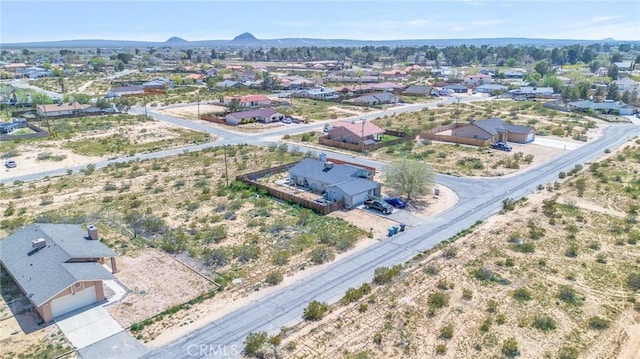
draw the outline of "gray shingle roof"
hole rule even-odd
[[[382,186],[378,183],[367,179],[360,178],[356,178],[345,182],[335,184],[330,187],[336,187],[349,196],[353,196]]]
[[[595,102],[591,100],[585,100],[581,101],[571,102],[568,105],[583,109],[606,110],[626,109],[624,108],[632,109],[632,106],[620,101],[613,101]]]
[[[333,184],[344,182],[354,178],[353,175],[361,169],[354,166],[339,164],[334,164],[332,168],[326,171],[324,162],[307,157],[289,170],[289,174],[295,177],[312,179],[322,183]]]
[[[117,256],[114,252],[98,241],[87,239],[87,233],[78,226],[69,224],[54,224],[34,223],[14,233],[0,242],[0,261],[34,304],[40,306],[49,300],[58,293],[79,281],[114,279],[113,275],[103,267],[96,263],[65,263],[73,259],[112,257]],[[41,238],[45,239],[46,243],[45,247],[37,251],[32,248],[32,241]]]
[[[491,134],[491,135],[495,135],[501,132],[506,132],[527,134],[534,130],[531,127],[516,125],[509,124],[498,118],[491,118],[487,119],[473,122],[476,126]]]

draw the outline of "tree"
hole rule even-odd
[[[118,61],[116,67],[117,71],[123,71],[125,69],[125,65],[124,62],[120,61]]]
[[[626,89],[623,93],[622,98],[621,96],[621,101],[628,104],[632,102],[631,100],[632,100],[631,96],[631,92],[627,90]]]
[[[614,80],[617,80],[619,76],[619,71],[618,67],[614,64],[612,64],[608,69],[607,76]]]
[[[90,63],[93,67],[94,71],[101,71],[103,70],[105,66],[107,61],[105,58],[99,57],[94,57],[89,60],[89,65]]]
[[[129,53],[118,53],[116,57],[116,58],[122,62],[122,63],[127,64],[133,59],[134,55]]]
[[[131,107],[131,106],[135,105],[136,101],[136,100],[132,98],[121,97],[113,101],[118,111],[124,113],[128,112]]]
[[[240,101],[236,98],[233,98],[229,103],[228,108],[230,112],[237,112],[241,110],[242,108]]]
[[[414,160],[404,158],[392,162],[384,168],[386,184],[394,188],[399,192],[406,195],[408,201],[415,195],[427,194],[434,182],[434,175],[433,170],[428,164]]]
[[[101,109],[111,108],[111,105],[108,100],[102,97],[96,100],[96,106]]]
[[[549,64],[545,61],[539,61],[534,64],[534,70],[538,73],[539,73],[541,77],[544,77],[550,70]]]
[[[545,76],[542,82],[542,86],[551,87],[553,88],[555,93],[560,93],[562,90],[563,82],[559,78],[554,75],[548,74],[549,75]]]
[[[607,99],[616,101],[619,100],[620,96],[618,86],[614,83],[610,83],[607,90]]]

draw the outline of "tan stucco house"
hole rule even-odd
[[[62,224],[33,223],[0,241],[0,262],[29,300],[44,322],[50,322],[73,311],[90,306],[105,300],[103,281],[116,279],[112,273],[116,272],[115,253],[98,240],[98,234],[96,226],[88,226],[86,233],[78,225]],[[105,266],[105,258],[110,258],[110,271]]]
[[[493,142],[503,141],[504,142],[528,143],[535,140],[535,130],[530,127],[510,124],[498,118],[491,118],[483,120],[473,120],[467,125],[455,128],[451,131],[453,136],[482,140],[489,140]]]

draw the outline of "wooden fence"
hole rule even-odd
[[[0,137],[0,141],[6,141],[22,139],[41,138],[49,136],[49,132],[46,131],[28,122],[27,127],[34,131],[34,133],[25,134],[21,135],[4,134]]]
[[[356,144],[333,140],[329,139],[328,136],[319,137],[319,143],[323,145],[345,149],[357,152],[370,151],[385,147],[386,147],[405,142],[412,140],[413,139],[407,136],[406,137],[406,133],[398,131],[390,130],[385,130],[384,134],[399,137],[398,139],[387,141],[383,141],[377,142],[370,144]]]
[[[344,199],[330,203],[319,203],[273,187],[257,182],[257,179],[269,175],[284,172],[296,165],[297,163],[291,163],[276,167],[267,169],[244,174],[236,176],[236,180],[265,191],[274,197],[284,201],[298,204],[303,207],[308,208],[320,214],[325,215],[344,207]]]
[[[420,133],[420,138],[424,138],[436,141],[448,142],[453,143],[471,145],[480,147],[487,146],[491,143],[491,139],[484,140],[448,135],[438,135],[438,133],[450,130],[467,125],[466,123],[453,123],[448,125],[439,126],[424,132]]]
[[[205,114],[203,114],[199,117],[203,120],[216,123],[228,125],[225,118],[223,117],[216,117]]]

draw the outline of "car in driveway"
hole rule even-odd
[[[13,168],[17,167],[17,165],[15,161],[13,160],[8,160],[5,162],[5,166],[8,168]]]
[[[376,198],[369,198],[365,200],[364,204],[365,208],[370,209],[375,209],[383,213],[384,214],[391,214],[393,211],[393,207],[387,203],[383,200]]]
[[[507,151],[508,152],[512,150],[512,147],[506,143],[504,142],[497,142],[491,144],[491,148],[500,150]]]
[[[405,201],[398,197],[388,197],[384,199],[384,201],[394,207],[399,208],[406,208],[407,204]]]

